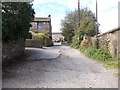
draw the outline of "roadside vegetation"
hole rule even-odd
[[[96,33],[96,29],[95,16],[93,12],[87,8],[83,8],[83,10],[82,8],[80,12],[82,13],[80,14],[81,20],[80,27],[78,27],[78,12],[77,10],[73,11],[67,13],[65,18],[63,19],[61,24],[62,26],[61,31],[62,29],[62,33],[64,37],[64,38],[67,42],[68,44],[75,48],[79,48],[79,45],[80,43],[83,39],[84,35],[94,36]]]
[[[92,60],[97,60],[98,62],[103,63],[106,68],[118,68],[118,65],[120,68],[120,63],[118,63],[118,58],[111,56],[111,54],[107,51],[109,50],[102,49],[98,49],[91,47],[85,47],[87,48],[82,48],[80,49],[83,54],[89,58],[94,59]]]
[[[97,60],[98,62],[103,63],[106,68],[118,68],[119,65],[120,67],[120,63],[118,63],[118,58],[117,57],[113,57],[110,53],[107,47],[103,46],[103,47],[97,49],[97,48],[92,45],[92,41],[89,39],[85,39],[87,40],[83,40],[80,44],[79,48],[81,52],[82,53],[89,58],[94,59],[92,60]]]
[[[81,20],[80,26],[79,28],[77,24],[78,20],[78,13],[77,15],[78,11],[77,10],[67,13],[66,16],[62,22],[62,28],[61,28],[63,36],[64,36],[65,40],[66,42],[67,40],[68,46],[69,44],[72,48],[79,49],[81,52],[82,53],[89,58],[91,58],[91,59],[99,61],[101,63],[103,63],[106,68],[118,68],[118,65],[120,68],[120,63],[118,63],[118,58],[112,56],[109,51],[108,48],[103,46],[102,48],[97,49],[95,45],[94,47],[91,39],[91,37],[92,37],[96,35],[96,21],[95,16],[92,11],[91,12],[88,8],[84,8],[79,12],[81,12],[80,17],[81,17],[80,21]],[[87,36],[87,39],[83,40],[84,36]]]

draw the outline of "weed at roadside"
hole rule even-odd
[[[104,63],[105,67],[112,68],[118,68],[118,65],[120,68],[120,64],[118,62],[117,64],[118,58],[112,56],[107,50],[103,49],[98,49],[91,47],[87,47],[85,48],[81,48],[80,51],[86,56],[90,58],[98,61],[102,63]]]

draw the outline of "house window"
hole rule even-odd
[[[43,25],[42,23],[38,23],[38,29],[40,29],[44,26]]]

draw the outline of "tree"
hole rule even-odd
[[[62,26],[61,30],[65,40],[70,44],[72,42],[72,38],[74,35],[74,28],[75,28],[77,24],[76,19],[77,21],[77,13],[72,12],[68,12],[65,18],[64,17],[64,21],[63,19],[61,24]]]
[[[76,27],[79,25],[77,25],[78,23],[78,10],[76,10],[67,14],[65,18],[62,22],[62,28],[61,28],[63,35],[65,38],[70,38],[65,40],[69,41],[68,40],[70,39],[70,44],[71,42],[73,46],[79,46],[80,42],[82,41],[83,37],[85,34],[91,36],[95,35],[96,33],[96,27],[95,20],[95,16],[89,9],[85,8],[84,8],[80,10],[80,16],[81,18],[80,27]],[[69,26],[65,24],[68,23],[69,23]],[[69,34],[74,33],[71,35]]]
[[[78,29],[76,30],[79,35],[80,36],[81,35],[85,35],[85,34],[90,36],[94,36],[96,33],[96,28],[95,17],[93,13],[89,10],[86,8],[85,8],[81,10],[81,18],[80,27],[76,28]],[[79,32],[80,33],[78,33],[78,32]]]
[[[2,38],[3,42],[15,41],[18,40],[22,39],[24,40],[30,36],[29,31],[31,21],[34,19],[34,15],[35,13],[33,9],[32,8],[32,4],[27,2],[3,2],[2,5]]]
[[[63,28],[61,29],[63,30],[62,33],[65,38],[64,39],[70,44],[72,40],[72,38],[74,35],[74,31],[73,26],[69,23],[65,23]]]

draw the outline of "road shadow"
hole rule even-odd
[[[2,62],[2,78],[7,77],[9,77],[9,73],[10,74],[14,72],[11,71],[15,68],[17,69],[18,67],[24,65],[26,61],[29,56],[30,55],[26,54],[26,50],[22,55],[12,58],[14,59],[4,60],[4,62]],[[12,78],[13,77],[15,76],[12,74]]]

